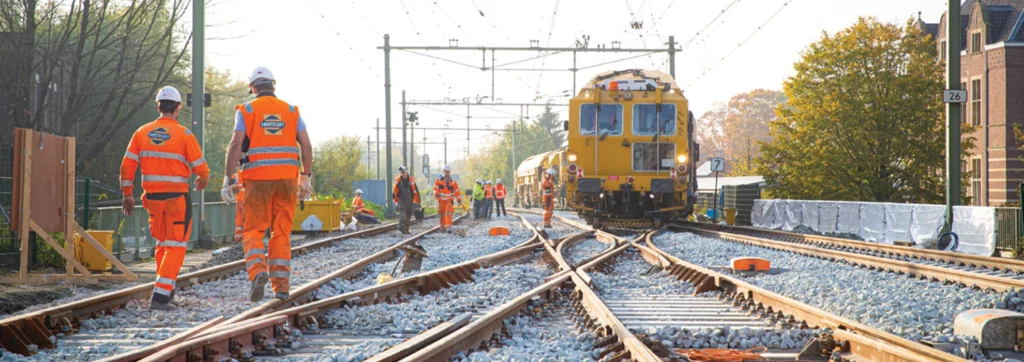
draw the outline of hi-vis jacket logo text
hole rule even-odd
[[[281,131],[285,126],[285,122],[281,121],[280,115],[273,114],[265,115],[264,120],[260,123],[260,127],[264,129],[264,135],[270,135],[277,136],[281,135]]]
[[[171,138],[171,136],[166,129],[162,128],[156,128],[148,134],[150,141],[150,145],[163,146],[165,142]]]

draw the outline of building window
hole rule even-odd
[[[981,79],[971,80],[971,115],[972,125],[976,126],[981,124]]]
[[[972,34],[971,41],[971,52],[973,53],[977,53],[981,52],[982,48],[982,39],[980,31]]]
[[[982,206],[982,198],[981,165],[981,159],[972,159],[971,179],[972,181],[971,185],[972,204],[975,206]]]
[[[963,125],[967,123],[967,109],[964,103],[958,103],[960,104],[956,104],[960,107],[960,121]],[[969,88],[967,88],[967,84],[966,82],[962,82],[960,88],[958,89],[965,90]]]

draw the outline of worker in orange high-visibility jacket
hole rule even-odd
[[[399,231],[404,234],[410,234],[409,228],[414,206],[420,204],[420,197],[415,178],[411,177],[408,172],[407,167],[403,165],[399,167],[399,176],[396,178],[393,189],[393,200],[398,209],[399,217]]]
[[[233,186],[232,191],[234,193],[235,207],[235,221],[234,242],[241,242],[244,228],[244,217],[243,206],[245,191],[241,176],[241,170],[239,169],[236,173],[236,182]]]
[[[490,218],[492,213],[494,201],[493,185],[490,180],[486,180],[483,188],[484,192],[484,202],[483,217]]]
[[[184,261],[191,230],[191,205],[189,195],[189,179],[193,174],[197,175],[195,190],[203,190],[208,183],[210,171],[197,140],[191,131],[177,122],[182,99],[176,89],[168,86],[161,89],[156,96],[157,107],[161,117],[141,127],[133,134],[121,164],[120,173],[120,184],[123,194],[123,212],[130,216],[134,211],[133,186],[136,169],[141,168],[141,183],[143,188],[142,205],[148,211],[151,234],[157,241],[155,248],[155,260],[157,268],[157,277],[151,298],[150,308],[164,310],[174,309],[171,305],[179,272]]]
[[[457,181],[451,178],[451,166],[445,165],[442,173],[435,182],[434,189],[435,198],[438,202],[438,215],[440,215],[440,228],[442,232],[452,233],[452,221],[454,210],[453,201],[457,201],[460,206],[462,203],[461,195]]]
[[[500,178],[498,178],[494,187],[495,203],[495,214],[498,216],[507,216],[507,212],[505,208],[505,198],[507,194],[505,186]]]
[[[242,177],[246,193],[243,205],[244,222],[242,239],[248,275],[251,282],[250,301],[257,302],[263,298],[267,281],[271,282],[275,298],[285,300],[290,295],[291,251],[290,239],[297,200],[306,200],[312,194],[312,150],[307,130],[298,108],[277,98],[275,93],[276,79],[267,67],[258,67],[249,76],[249,88],[256,98],[236,107],[234,132],[227,151],[225,174],[221,194],[226,203],[232,200],[231,186],[237,182],[232,176],[244,152],[246,161],[242,168]],[[269,227],[271,231],[269,243],[264,248],[263,235]]]
[[[363,214],[371,216],[376,216],[374,211],[369,209],[365,209],[365,204],[362,198],[363,191],[360,189],[355,190],[355,196],[353,199],[351,206],[354,212]]]
[[[554,203],[554,176],[555,174],[554,169],[548,169],[544,177],[542,185],[543,209],[545,210],[544,217],[544,228],[551,228],[551,220],[553,215]]]

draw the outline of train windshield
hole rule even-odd
[[[596,104],[583,104],[580,108],[579,118],[580,122],[580,128],[579,133],[582,135],[592,135],[596,133],[603,135],[621,135],[623,131],[622,120],[623,108],[621,104],[601,104],[598,112]]]
[[[676,106],[673,104],[662,104],[660,115],[655,104],[635,104],[633,107],[633,135],[652,135],[659,134],[671,136],[675,134],[675,122]]]
[[[670,171],[675,165],[676,144],[672,143],[655,143],[637,142],[632,144],[633,150],[633,171]]]

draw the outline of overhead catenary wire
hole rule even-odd
[[[632,25],[635,21],[639,11],[643,6],[646,2],[646,0],[642,1],[640,7],[638,8],[636,13],[632,10],[629,0],[624,0],[626,6],[631,16],[630,24]],[[636,33],[640,40],[644,48],[647,48],[647,44],[643,34],[640,29],[635,29]],[[652,57],[648,54],[648,58],[652,66],[656,66]],[[627,31],[623,31],[628,34],[628,29]]]
[[[559,4],[561,0],[555,0],[554,7],[552,17],[549,27],[547,38],[544,46],[549,48],[554,27],[556,23]],[[537,84],[535,90],[535,101],[539,95],[543,77],[544,72],[540,72],[538,76]],[[538,68],[544,68],[546,62],[546,58],[541,58],[541,66]]]
[[[515,45],[519,45],[520,44],[505,33],[492,22],[479,7],[475,0],[472,0],[472,2],[479,15],[492,26],[492,28],[503,36]]]
[[[426,44],[408,9],[403,0],[399,0],[400,5],[405,12],[406,17],[408,21],[412,27],[418,39],[420,40],[421,44]],[[452,90],[450,86],[442,75],[436,63],[432,61],[431,63],[434,68],[439,79],[442,83],[445,89],[449,92]]]
[[[756,28],[745,38],[741,41],[727,53],[719,59],[716,63],[706,70],[699,76],[682,89],[685,90],[702,79],[709,73],[712,71],[751,39],[761,30],[779,15],[783,10],[787,8],[789,4],[793,3],[796,0],[786,0],[775,12],[760,25]]]
[[[313,4],[311,0],[307,0],[307,4],[315,11],[324,22],[336,35],[345,47],[352,51],[360,61],[364,65],[378,78],[380,78],[380,76],[373,68],[368,62],[366,62],[361,53],[357,52],[345,39],[340,33],[326,18],[322,12]]]

